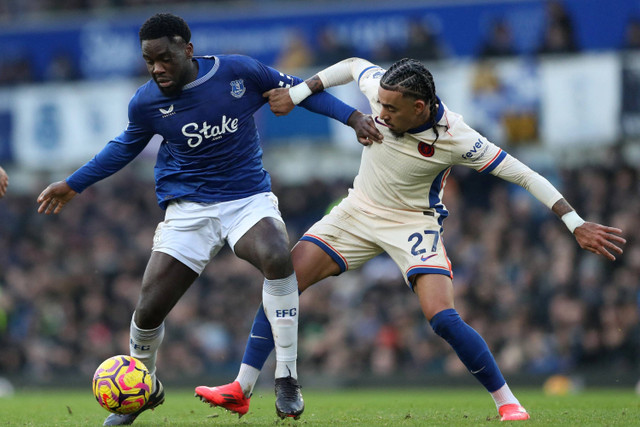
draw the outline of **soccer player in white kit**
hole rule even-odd
[[[527,420],[530,416],[509,388],[483,338],[460,318],[454,307],[452,268],[443,243],[443,221],[449,214],[442,200],[447,177],[454,165],[468,166],[481,173],[489,173],[522,186],[563,220],[582,248],[613,260],[626,240],[619,236],[622,230],[582,220],[560,193],[547,180],[489,141],[465,123],[460,115],[453,112],[437,97],[432,75],[424,65],[413,59],[402,59],[386,70],[363,59],[349,58],[334,65],[290,89],[276,89],[269,92],[272,111],[278,115],[285,114],[308,96],[330,87],[356,81],[371,105],[373,119],[381,134],[381,143],[359,138],[364,145],[360,168],[347,197],[307,231],[291,252],[300,292],[325,278],[357,267],[385,251],[400,268],[407,283],[418,297],[423,312],[435,332],[449,343],[466,367],[490,393],[494,400],[502,421]],[[260,370],[271,350],[268,322],[258,309],[238,377],[233,383],[214,388],[200,387],[212,395],[231,393],[248,409],[249,399]],[[220,405],[235,412],[233,407]]]

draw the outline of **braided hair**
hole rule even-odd
[[[152,40],[164,37],[168,37],[171,42],[173,43],[175,35],[181,37],[185,43],[189,43],[191,36],[191,32],[189,26],[181,17],[168,13],[159,13],[150,17],[140,28],[139,35],[140,42],[147,40]]]
[[[430,118],[430,123],[435,134],[437,141],[439,134],[436,126],[437,108],[436,88],[433,77],[429,70],[420,62],[414,59],[404,58],[392,64],[390,68],[385,72],[380,81],[380,85],[383,89],[400,92],[404,95],[407,95],[424,101],[429,106]]]

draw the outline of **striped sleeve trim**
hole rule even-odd
[[[358,79],[357,81],[359,85],[360,80],[365,72],[366,72],[371,69],[376,68],[380,68],[377,66],[369,66],[362,71],[358,77]]]
[[[487,163],[481,168],[477,171],[483,173],[488,173],[495,169],[504,159],[506,157],[507,153],[501,149],[500,149],[498,153]]]

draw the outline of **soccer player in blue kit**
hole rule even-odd
[[[166,210],[165,219],[156,228],[152,250],[142,281],[140,295],[132,317],[130,329],[130,354],[143,362],[150,371],[154,385],[149,401],[137,412],[128,415],[110,414],[103,425],[130,425],[142,411],[156,407],[165,401],[163,386],[156,376],[156,356],[164,335],[164,319],[212,258],[227,242],[236,255],[259,269],[265,277],[262,294],[265,311],[272,327],[276,351],[276,412],[281,417],[299,417],[305,407],[297,380],[298,286],[290,256],[288,235],[271,188],[270,176],[263,168],[260,141],[252,115],[268,101],[262,94],[274,88],[286,88],[301,82],[299,78],[288,76],[249,57],[238,55],[227,55],[195,57],[189,26],[183,19],[171,14],[155,14],[142,25],[139,32],[142,54],[152,79],[140,87],[130,101],[128,110],[129,122],[125,131],[106,145],[96,156],[64,180],[50,184],[38,197],[38,213],[56,214],[75,196],[91,185],[119,171],[139,154],[156,133],[163,137],[155,167],[156,194],[160,207]],[[378,133],[371,119],[328,94],[324,93],[309,98],[302,105],[309,110],[326,115],[354,128],[359,140],[364,141]]]
[[[304,82],[289,89],[275,89],[269,93],[271,109],[277,115],[286,114],[308,96],[328,88],[355,81],[369,102],[375,122],[382,136],[381,143],[364,144],[359,172],[347,197],[308,230],[292,250],[292,258],[301,291],[326,278],[358,267],[385,251],[400,268],[406,283],[416,295],[424,315],[437,335],[446,340],[472,375],[485,387],[493,399],[502,421],[524,421],[531,417],[510,390],[486,342],[472,327],[465,323],[455,309],[452,266],[444,246],[443,223],[449,213],[443,202],[446,181],[453,165],[467,166],[481,173],[489,173],[525,188],[563,221],[581,247],[613,261],[626,242],[620,229],[584,221],[550,182],[491,142],[465,123],[462,116],[452,111],[437,97],[435,83],[429,70],[417,60],[406,58],[396,62],[387,70],[361,58],[349,58],[328,67]],[[219,406],[234,412],[246,413],[258,375],[273,347],[268,319],[261,308],[257,312],[238,375],[234,382],[216,387],[198,386],[195,391],[215,401],[220,395],[235,396],[234,400]]]

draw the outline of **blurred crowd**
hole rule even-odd
[[[614,264],[580,249],[563,224],[523,189],[465,169],[455,169],[448,179],[445,202],[451,214],[444,224],[444,240],[453,265],[456,307],[464,319],[484,336],[505,374],[550,375],[594,371],[638,374],[640,357],[640,190],[638,170],[614,150],[595,166],[544,172],[585,219],[622,228],[628,241],[624,254]],[[129,326],[156,226],[163,216],[155,198],[148,165],[136,163],[75,198],[59,216],[37,215],[36,194],[9,193],[0,204],[0,376],[15,376],[44,383],[69,372],[87,379],[104,358],[128,352]],[[300,342],[300,373],[345,378],[373,375],[379,376],[433,374],[469,375],[449,346],[433,332],[421,313],[416,297],[404,283],[398,269],[387,256],[379,256],[358,270],[325,280],[301,295]],[[253,316],[261,298],[262,278],[258,271],[225,249],[216,257],[169,316],[157,366],[163,380],[225,375],[231,381],[241,358]],[[297,185],[278,185],[277,170],[274,174],[274,188],[293,243],[337,200],[346,195],[350,182],[317,180]],[[329,27],[319,30],[314,44],[292,36],[274,66],[285,71],[330,64],[357,53],[352,45]],[[436,28],[423,19],[408,24],[406,41],[400,45],[380,45],[369,59],[380,63],[406,57],[437,61],[453,55]],[[12,0],[0,2],[0,22],[31,13],[81,11],[150,5],[142,0],[97,0],[33,1]],[[572,18],[560,1],[550,1],[536,54],[574,53],[581,50]],[[478,58],[519,56],[508,21],[497,20],[490,25],[486,40],[479,41]],[[27,57],[0,58],[0,86],[37,81]],[[77,80],[82,75],[70,56],[56,56],[45,72],[44,81]],[[621,49],[640,49],[640,19],[630,18]]]
[[[451,215],[444,222],[444,240],[453,265],[456,307],[464,319],[484,336],[505,374],[568,374],[586,371],[636,373],[640,356],[639,288],[640,264],[640,191],[638,171],[614,153],[600,165],[548,174],[584,218],[624,229],[627,242],[625,254],[612,263],[581,249],[562,223],[523,189],[463,168],[455,169],[448,180],[445,201]],[[128,352],[129,321],[135,304],[155,228],[163,214],[156,204],[152,182],[140,178],[138,162],[77,196],[58,217],[36,214],[35,195],[10,194],[0,201],[0,376],[19,375],[23,380],[45,382],[68,373],[86,380],[105,357]],[[299,364],[302,375],[348,378],[366,375],[376,376],[438,374],[469,376],[447,344],[433,332],[422,315],[415,297],[390,259],[380,255],[361,269],[325,280],[301,295]],[[160,376],[166,381],[224,376],[231,380],[241,359],[252,319],[261,297],[261,276],[253,267],[224,250],[216,257],[169,316],[158,362]],[[316,181],[295,185],[279,185],[276,172],[274,189],[293,242],[337,200],[345,195],[350,183]]]

